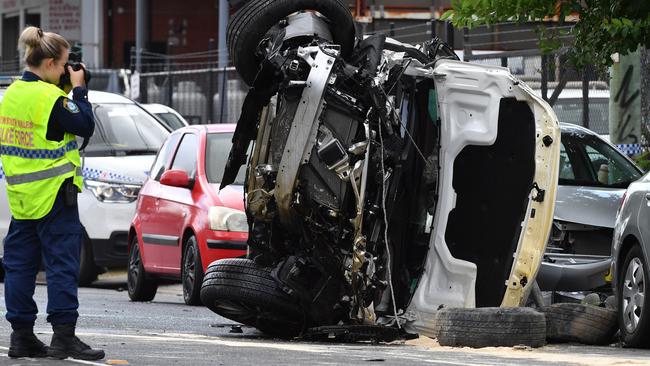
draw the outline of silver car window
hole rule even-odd
[[[169,164],[168,164],[171,158],[171,154],[176,146],[178,141],[180,137],[180,134],[171,135],[160,150],[152,166],[150,173],[150,177],[155,180],[158,181]]]
[[[190,133],[188,133],[183,135],[183,136],[173,160],[171,169],[177,169],[185,171],[190,177],[194,176],[196,172],[197,159],[198,139],[197,135]]]
[[[155,154],[163,144],[169,133],[157,120],[135,104],[95,104],[94,109],[96,126],[93,134],[85,151],[90,156],[128,155],[143,154]]]
[[[228,158],[232,143],[233,133],[212,133],[207,135],[206,152],[206,175],[209,183],[220,183],[224,173],[224,168]],[[245,181],[245,174],[246,168],[241,167],[233,184],[243,185]]]
[[[632,182],[641,177],[641,172],[619,151],[597,137],[589,134],[563,134],[561,144],[559,183],[563,185],[573,185],[596,186],[619,188],[625,188]]]

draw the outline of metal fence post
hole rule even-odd
[[[223,119],[225,114],[227,114],[226,107],[226,95],[227,73],[227,67],[224,66],[222,70],[223,75],[221,78],[220,102],[220,114],[219,123],[224,123]]]
[[[168,87],[167,104],[170,108],[174,108],[173,105],[173,100],[172,96],[173,92],[173,86],[171,60],[168,56],[166,62],[167,65],[168,77]]]
[[[454,28],[452,22],[448,20],[446,21],[445,22],[445,31],[446,43],[453,49],[455,48],[454,41]]]
[[[208,82],[207,99],[208,117],[206,122],[211,123],[215,123],[214,114],[214,84],[215,80],[214,75],[214,69],[211,64],[211,63],[208,57]],[[208,49],[217,51],[217,63],[218,61],[218,47],[214,39],[210,39]]]
[[[471,56],[472,56],[472,51],[470,41],[469,29],[465,26],[463,29],[463,61],[469,61]]]
[[[583,126],[588,129],[589,129],[590,120],[589,115],[589,82],[590,76],[589,74],[591,70],[589,66],[585,66],[582,72],[582,114]]]
[[[548,55],[544,54],[541,57],[541,94],[542,98],[546,101],[548,101],[548,72],[549,74],[548,65]]]

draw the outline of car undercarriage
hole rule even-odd
[[[524,302],[540,262],[550,224],[557,173],[557,120],[503,70],[462,66],[452,49],[436,38],[417,46],[400,43],[378,33],[356,41],[350,12],[336,0],[300,3],[263,9],[261,1],[251,1],[235,15],[229,27],[229,45],[240,75],[251,87],[243,106],[221,187],[229,185],[243,164],[247,168],[246,206],[249,228],[249,259],[217,260],[207,271],[201,293],[204,304],[219,314],[279,336],[297,336],[310,328],[326,326],[365,326],[388,325],[398,329],[409,324],[420,330],[431,328],[426,315],[446,306],[516,306]],[[462,89],[485,78],[487,92],[464,93]],[[267,24],[256,24],[255,14],[262,13]]]

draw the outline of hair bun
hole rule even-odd
[[[31,26],[25,29],[22,33],[19,39],[19,45],[26,48],[32,48],[40,46],[41,41],[44,37],[43,31],[39,28]]]

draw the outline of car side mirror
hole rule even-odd
[[[160,180],[161,184],[169,186],[191,189],[194,184],[194,180],[189,177],[188,173],[183,170],[175,169],[171,170],[168,170],[163,173]]]

